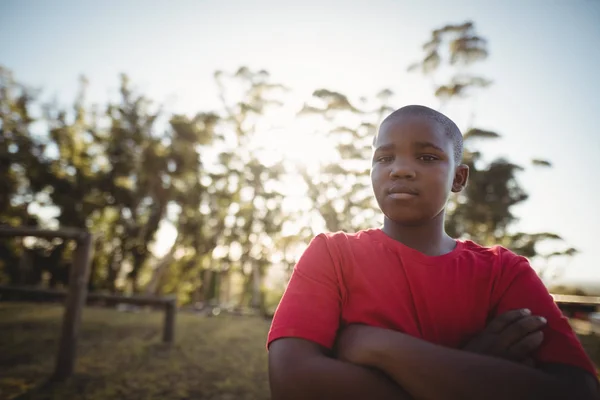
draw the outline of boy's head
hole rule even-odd
[[[390,219],[401,224],[418,224],[434,218],[443,211],[448,199],[450,192],[459,192],[465,187],[468,177],[468,166],[461,164],[463,146],[462,135],[456,124],[443,114],[423,106],[411,105],[396,110],[382,122],[373,144],[374,148],[371,175],[374,193],[381,210]]]

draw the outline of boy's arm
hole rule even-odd
[[[592,377],[596,377],[596,369],[574,332],[568,320],[558,307],[542,281],[530,265],[526,258],[507,252],[504,257],[509,259],[503,262],[502,274],[496,283],[491,300],[491,317],[502,314],[511,309],[526,308],[530,309],[532,314],[543,317],[548,321],[543,331],[544,339],[540,347],[533,353],[533,357],[539,367],[546,365],[567,365],[589,373]]]
[[[347,360],[365,366],[377,368],[385,372],[415,398],[436,400],[441,398],[450,400],[487,399],[493,400],[508,399],[540,399],[557,400],[578,399],[583,400],[594,399],[598,396],[593,378],[583,370],[567,366],[554,367],[552,371],[547,372],[502,359],[439,346],[398,332],[369,326],[351,326],[343,335],[342,353]]]
[[[525,258],[513,256],[506,264],[492,294],[492,318],[515,309],[528,308],[532,314],[544,317],[547,322],[542,330],[543,342],[532,355],[538,370],[505,360],[459,350],[445,348],[399,333],[376,328],[357,326],[341,335],[347,343],[359,343],[360,354],[354,356],[346,350],[346,357],[352,362],[381,369],[416,398],[431,399],[445,398],[456,399],[484,398],[489,399],[527,399],[534,398],[557,399],[598,399],[598,387],[594,368],[574,333],[542,282]]]
[[[277,400],[323,399],[334,400],[338,399],[351,400],[376,399],[407,400],[412,398],[396,384],[381,372],[341,361],[328,357],[326,349],[310,341],[294,338],[283,338],[275,341],[271,344],[269,354],[269,377],[272,399]]]
[[[341,266],[333,259],[329,248],[331,239],[324,235],[319,235],[313,239],[294,268],[290,281],[274,315],[267,341],[269,353],[269,379],[273,400],[292,399],[409,399],[400,387],[380,372],[330,358],[330,350],[333,346],[340,324],[344,297]]]

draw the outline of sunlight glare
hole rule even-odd
[[[255,143],[259,150],[262,161],[267,165],[271,165],[279,161],[290,163],[295,167],[305,168],[311,173],[318,173],[320,166],[336,161],[338,156],[334,143],[326,136],[327,126],[318,116],[296,116],[297,108],[286,107],[279,110],[273,111],[268,116],[269,125],[260,130]]]

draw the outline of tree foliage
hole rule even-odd
[[[499,140],[502,136],[496,132],[482,129],[475,126],[468,126],[463,135],[465,149],[463,162],[470,167],[469,183],[465,191],[452,198],[448,208],[447,229],[451,235],[469,238],[484,245],[501,244],[526,257],[542,256],[546,259],[562,256],[573,256],[577,251],[569,246],[563,250],[540,254],[539,244],[546,241],[561,241],[560,236],[551,232],[531,233],[518,232],[514,230],[517,219],[513,211],[515,207],[528,199],[528,194],[518,181],[518,174],[525,169],[506,159],[499,158],[488,163],[484,162],[483,155],[476,147],[478,140]],[[419,70],[428,76],[437,78],[437,83],[434,87],[434,92],[443,105],[451,101],[475,94],[477,90],[489,86],[492,81],[484,77],[467,71],[474,63],[485,60],[489,53],[486,40],[476,33],[474,25],[471,21],[455,25],[448,25],[433,31],[431,39],[423,45],[423,58],[409,68],[412,71]],[[551,167],[551,162],[534,158],[531,163],[536,166]]]
[[[379,122],[393,109],[394,92],[386,88],[357,100],[327,88],[316,89],[297,113],[297,121],[308,117],[332,146],[330,160],[315,166],[300,165],[285,159],[264,159],[259,138],[286,102],[289,89],[273,80],[267,71],[242,67],[233,72],[217,71],[213,76],[219,92],[214,110],[201,110],[193,115],[169,114],[138,92],[127,76],[122,75],[117,98],[101,106],[90,104],[86,97],[87,79],[80,78],[80,91],[69,108],[44,101],[40,93],[17,81],[9,70],[0,68],[0,224],[87,228],[97,236],[90,286],[93,290],[179,294],[183,302],[211,301],[265,308],[265,279],[273,268],[289,272],[298,251],[314,233],[311,222],[320,221],[326,231],[353,231],[378,225],[381,221],[371,190],[369,176],[371,144]],[[561,241],[559,234],[547,232],[529,233],[516,231],[514,208],[529,197],[517,179],[522,167],[502,158],[486,163],[476,144],[482,140],[501,140],[500,133],[468,125],[464,132],[465,148],[464,162],[471,168],[470,182],[464,192],[452,198],[448,208],[447,229],[451,235],[466,237],[485,245],[500,243],[527,257],[555,258],[576,254],[574,247],[542,254],[537,245],[545,241]],[[442,105],[474,94],[492,83],[468,69],[487,58],[487,41],[476,32],[473,22],[436,28],[423,47],[422,58],[408,69],[433,81],[432,91]],[[0,242],[0,280],[12,283],[66,285],[72,245],[56,240],[4,240]],[[292,175],[305,187],[309,207],[291,209],[286,206],[285,181]],[[532,166],[550,168],[550,161],[532,158]],[[170,227],[176,237],[157,235],[160,229]],[[164,250],[160,258],[152,254],[154,246]]]

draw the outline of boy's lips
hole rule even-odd
[[[410,199],[418,195],[418,191],[408,186],[402,185],[395,185],[388,189],[388,193],[389,197],[400,200]]]

